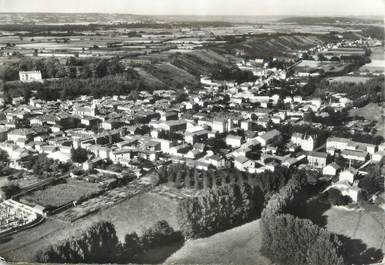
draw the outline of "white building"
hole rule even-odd
[[[231,146],[235,148],[239,148],[242,144],[242,137],[234,135],[228,135],[226,138],[226,144]]]
[[[333,162],[333,163],[328,164],[327,166],[323,168],[323,175],[330,176],[336,176],[339,170],[340,170],[340,166],[337,164]]]
[[[260,146],[265,146],[270,144],[274,144],[274,143],[279,141],[281,138],[281,133],[277,130],[276,129],[269,131],[264,134],[257,137],[256,140],[262,145]]]
[[[358,171],[356,169],[350,168],[341,172],[339,176],[339,181],[346,181],[350,183],[351,184],[353,184],[355,176],[357,175]]]
[[[221,120],[213,120],[212,125],[212,131],[216,131],[220,133],[228,132],[227,131],[228,127],[227,122],[227,120],[223,120],[225,119]]]
[[[353,160],[361,162],[365,162],[368,158],[369,157],[368,152],[364,151],[356,150],[344,150],[341,152],[341,156],[346,159],[351,160]]]
[[[352,149],[351,147],[350,149],[351,141],[351,140],[346,138],[334,137],[329,137],[327,140],[326,144],[326,148],[328,153],[334,153],[334,150],[339,150]]]
[[[41,82],[42,80],[42,76],[40,71],[20,71],[19,74],[19,78],[21,82]]]
[[[317,136],[313,135],[309,135],[298,133],[294,133],[291,137],[291,142],[299,146],[305,151],[313,151],[316,146]]]
[[[372,157],[372,161],[376,163],[380,162],[385,156],[385,151],[379,151],[381,152],[376,152]]]

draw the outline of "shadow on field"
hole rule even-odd
[[[327,216],[322,215],[331,208],[331,206],[325,194],[320,194],[319,191],[322,190],[322,186],[317,186],[310,186],[302,190],[290,204],[287,208],[286,212],[302,219],[308,219],[319,226],[324,227],[327,225]]]
[[[12,240],[14,238],[10,236],[7,237],[1,237],[0,240],[0,244],[6,243]]]
[[[352,239],[346,236],[338,235],[339,240],[343,243],[342,250],[342,254],[345,260],[350,264],[362,264],[360,265],[368,264],[377,263],[383,260],[384,254],[381,249],[372,248],[368,248],[367,245],[358,239]]]
[[[183,239],[180,240],[180,241],[160,247],[153,248],[148,250],[144,253],[137,257],[135,260],[136,263],[145,264],[159,264],[164,262],[174,253],[178,250],[183,247],[184,243]]]

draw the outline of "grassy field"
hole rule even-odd
[[[219,233],[207,238],[187,241],[182,248],[168,258],[165,262],[167,264],[227,264],[260,265],[271,265],[272,263],[259,252],[261,245],[261,240],[260,221],[258,220],[221,233]]]
[[[355,115],[364,117],[366,119],[370,120],[377,121],[380,119],[381,119],[383,107],[378,105],[379,104],[371,103],[361,108],[349,110],[351,111],[349,112],[351,116],[355,116]]]
[[[105,209],[72,223],[63,222],[54,218],[47,219],[43,224],[28,230],[20,232],[9,238],[0,239],[0,256],[5,258],[10,261],[32,262],[38,250],[51,244],[68,238],[83,231],[96,222],[103,220],[109,221],[115,225],[119,239],[123,240],[125,235],[129,233],[136,232],[140,233],[145,229],[153,225],[160,220],[166,220],[173,227],[177,230],[177,226],[175,214],[177,202],[158,194],[149,192],[145,193],[124,201],[110,208]]]
[[[119,238],[123,240],[126,234],[134,232],[140,233],[160,220],[165,220],[176,230],[178,229],[176,215],[177,202],[166,197],[150,192],[139,195],[114,206],[101,211],[91,216],[86,218],[82,221],[82,225],[87,226],[88,223],[93,223],[102,220],[108,221],[114,224]]]
[[[385,60],[385,56],[384,47],[382,46],[377,47],[371,48],[372,52],[370,57],[372,61],[373,60]]]
[[[377,262],[376,259],[381,256],[381,254],[385,253],[385,212],[379,208],[375,208],[374,206],[370,206],[370,208],[355,210],[348,209],[343,207],[333,207],[324,213],[327,218],[327,229],[332,232],[349,238],[346,243],[349,251],[348,258],[357,264],[373,264]]]
[[[64,183],[66,184],[60,184],[46,188],[47,189],[37,191],[27,195],[21,199],[31,203],[36,204],[47,207],[50,206],[54,207],[58,207],[68,203],[72,201],[77,201],[82,198],[90,195],[97,192],[99,190],[97,185],[82,185],[70,184]]]

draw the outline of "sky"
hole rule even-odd
[[[356,16],[384,16],[385,12],[385,0],[0,0],[0,12],[71,12],[126,13],[148,15],[242,15],[253,16],[264,15],[268,16],[273,15],[290,15],[313,16],[345,16],[349,15]]]

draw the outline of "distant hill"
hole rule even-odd
[[[377,18],[373,18],[349,17],[290,17],[279,20],[279,22],[284,23],[292,23],[304,25],[321,24],[355,24],[376,23],[381,22],[381,19]]]

